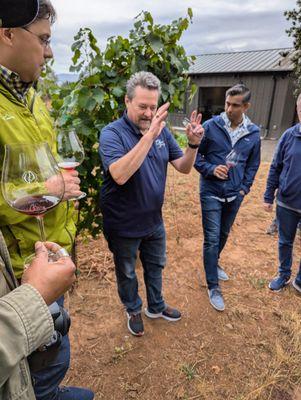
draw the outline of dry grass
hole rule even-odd
[[[254,383],[254,388],[250,390],[247,394],[242,397],[242,400],[273,400],[280,392],[283,400],[285,395],[290,399],[294,388],[300,384],[301,380],[301,315],[296,312],[285,312],[279,313],[279,321],[278,325],[279,331],[279,338],[277,339],[271,355],[271,359],[269,363],[261,369],[265,370],[258,383]]]
[[[79,262],[82,273],[77,286],[71,296],[72,329],[70,334],[73,347],[72,365],[66,383],[92,387],[96,393],[96,400],[301,400],[298,388],[301,383],[301,299],[290,286],[277,295],[267,289],[267,282],[275,275],[277,268],[277,237],[266,236],[265,231],[273,216],[262,212],[261,202],[268,166],[262,165],[252,191],[244,201],[223,254],[221,262],[230,276],[230,281],[222,284],[226,307],[225,313],[218,313],[209,305],[201,256],[202,235],[198,189],[198,175],[194,173],[188,176],[179,175],[170,170],[164,212],[167,234],[168,263],[164,273],[164,294],[169,304],[174,305],[183,311],[183,318],[179,323],[169,324],[164,321],[150,321],[144,318],[145,335],[138,339],[130,336],[126,328],[124,312],[117,296],[113,263],[104,238],[84,244],[79,242]],[[145,303],[142,268],[138,263],[137,270],[140,286],[140,293]],[[293,274],[301,253],[300,238],[296,240]]]

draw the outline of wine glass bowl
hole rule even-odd
[[[5,145],[5,152],[2,173],[1,187],[3,196],[8,205],[16,211],[27,215],[36,217],[39,223],[41,240],[46,241],[43,220],[44,214],[52,209],[62,200],[65,190],[63,177],[47,143],[38,143],[36,144],[19,144]]]
[[[226,164],[229,169],[232,168],[236,167],[237,163],[238,165],[239,157],[239,153],[238,153],[233,149],[226,157]]]
[[[57,157],[58,165],[60,168],[68,171],[73,170],[80,165],[81,165],[85,158],[85,154],[83,146],[75,131],[72,129],[68,130],[66,129],[59,132],[57,136]],[[86,197],[86,193],[82,192],[80,196],[72,200],[78,200],[82,198]]]

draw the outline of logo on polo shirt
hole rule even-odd
[[[158,138],[155,142],[156,146],[160,149],[160,148],[165,147],[165,142],[163,140],[159,139]]]

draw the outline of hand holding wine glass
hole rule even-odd
[[[64,256],[60,257],[54,262],[49,263],[49,258],[46,251],[56,254],[61,250],[60,246],[54,243],[48,242],[44,243],[38,242],[35,245],[35,253],[29,267],[24,272],[22,276],[22,284],[29,284],[37,289],[43,298],[47,305],[51,304],[68,290],[74,282],[76,278],[75,274],[76,268],[70,257]]]
[[[75,186],[80,184],[77,171],[74,169],[77,167],[84,161],[85,154],[83,146],[76,133],[73,129],[68,130],[63,130],[57,134],[57,150],[58,166],[67,172],[63,174],[66,186],[66,189],[71,189],[70,192],[74,191],[73,196],[72,193],[68,196],[66,193],[65,197],[69,200],[78,200],[86,197],[86,193],[82,192],[78,192],[78,188]]]
[[[45,242],[46,238],[43,219],[44,214],[60,203],[65,191],[65,185],[59,168],[53,156],[47,143],[39,143],[35,144],[27,144],[5,145],[5,153],[2,174],[2,192],[5,200],[13,209],[19,212],[36,218],[39,224],[41,241]]]
[[[238,164],[239,158],[239,153],[238,153],[233,149],[226,157],[226,164],[229,169],[234,167]]]

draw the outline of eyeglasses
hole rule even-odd
[[[37,34],[36,34],[25,27],[22,28],[22,29],[30,33],[38,38],[41,44],[45,49],[50,47],[51,43],[51,39],[49,38],[45,38],[41,37]]]

